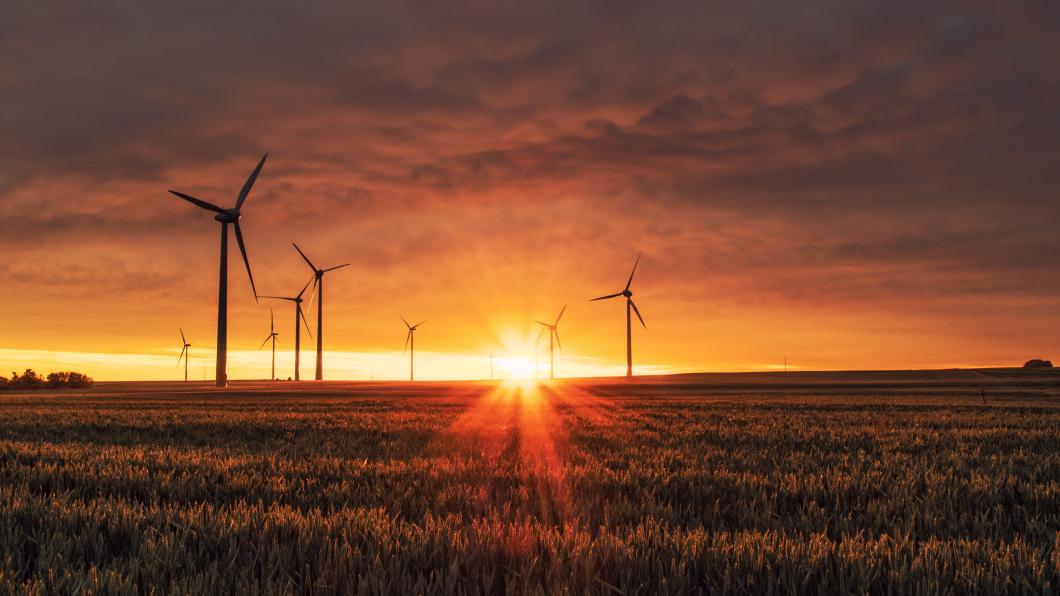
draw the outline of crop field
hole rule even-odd
[[[499,594],[880,593],[1059,593],[1060,589],[1060,375],[1011,371],[943,371],[930,373],[845,373],[682,376],[626,381],[558,381],[552,384],[428,383],[237,383],[224,392],[196,383],[100,383],[92,389],[0,395],[0,593],[126,593]]]

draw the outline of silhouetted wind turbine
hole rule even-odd
[[[274,312],[270,308],[270,333],[259,347],[259,351],[267,343],[272,339],[272,367],[271,380],[276,380],[275,371],[275,350],[278,334],[275,330],[274,323]]]
[[[184,381],[188,382],[188,358],[190,357],[190,353],[189,349],[192,344],[188,343],[182,331],[182,328],[178,328],[182,339],[183,346],[181,354],[178,357],[178,368],[183,357],[185,365],[185,377]]]
[[[297,295],[293,297],[277,296],[260,296],[265,298],[285,300],[293,302],[295,305],[296,322],[295,327],[295,370],[294,381],[300,380],[300,331],[301,327],[300,323],[305,325],[308,334],[312,339],[312,335],[301,306],[303,301],[303,296],[305,291],[314,280],[315,276],[307,282],[307,283]]]
[[[239,223],[241,216],[240,211],[267,157],[267,152],[246,181],[239,194],[234,208],[225,209],[183,193],[171,190],[169,192],[199,207],[216,213],[215,220],[221,223],[220,271],[219,282],[217,340],[216,371],[216,387],[223,387],[227,386],[227,302],[228,226],[233,223],[236,238],[257,303],[257,295]]]
[[[547,330],[549,331],[550,339],[550,379],[554,379],[553,337],[562,352],[562,348],[558,333],[558,324],[565,311],[566,304],[561,310],[554,323],[550,324],[540,321],[534,321],[543,326],[540,334],[539,332],[538,340],[540,340],[542,334]]]
[[[399,314],[399,316],[408,328],[408,332],[406,338],[405,348],[403,351],[409,351],[410,357],[410,382],[414,382],[414,334],[418,327],[426,321],[424,320],[414,325],[410,325],[406,319]]]
[[[322,369],[322,334],[323,290],[323,277],[324,273],[344,267],[348,266],[349,263],[328,268],[317,268],[305,254],[293,241],[292,244],[314,272],[314,286],[310,301],[312,304],[312,296],[319,293],[319,298],[317,303],[318,315],[318,321],[316,343],[317,343],[315,380],[323,380]]]
[[[625,287],[621,292],[592,299],[590,301],[604,300],[621,296],[626,297],[626,324],[627,370],[626,376],[631,378],[632,374],[631,324],[631,319],[630,310],[632,310],[645,328],[647,327],[638,309],[631,299],[633,294],[629,289],[641,255],[639,253],[630,276]]]

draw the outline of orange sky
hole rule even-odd
[[[821,369],[1018,365],[1030,357],[1057,357],[1060,316],[1057,209],[1060,69],[1057,10],[1047,6],[999,16],[965,3],[797,8],[778,2],[767,17],[751,8],[665,7],[465,7],[460,2],[441,14],[428,6],[366,9],[256,7],[254,14],[216,13],[211,6],[53,15],[28,5],[11,10],[12,27],[1,31],[0,134],[1,369],[78,369],[101,379],[175,379],[180,325],[193,343],[192,366],[212,377],[219,228],[210,215],[166,193],[172,187],[228,207],[262,153],[270,154],[241,220],[260,293],[294,294],[310,276],[291,240],[322,264],[353,263],[326,279],[326,378],[404,378],[404,328],[397,314],[428,321],[417,335],[419,378],[468,378],[488,375],[488,355],[533,361],[537,319],[551,318],[566,303],[558,375],[620,374],[624,367],[624,315],[622,301],[587,302],[593,296],[620,291],[638,251],[644,255],[632,290],[649,328],[634,330],[634,360],[638,371],[765,370],[781,366]],[[230,378],[267,375],[268,312],[274,305],[280,336],[277,374],[290,376],[293,312],[286,302],[255,304],[233,241],[230,259]],[[303,374],[312,374],[312,343],[304,337]]]

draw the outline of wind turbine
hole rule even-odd
[[[562,352],[562,348],[558,333],[558,324],[565,311],[566,305],[564,305],[554,323],[550,324],[540,321],[534,321],[543,326],[538,338],[539,341],[546,329],[549,331],[550,339],[550,379],[554,379],[553,337]]]
[[[316,364],[315,380],[323,380],[322,368],[322,336],[323,290],[323,277],[324,273],[344,267],[348,266],[349,263],[328,268],[317,268],[305,254],[293,241],[292,244],[314,272],[314,286],[310,301],[312,304],[312,296],[318,294],[317,311]]]
[[[274,323],[274,312],[270,308],[270,333],[259,347],[259,351],[267,343],[272,339],[272,367],[271,380],[276,380],[275,371],[275,350],[278,334],[275,330]]]
[[[408,332],[406,337],[405,350],[409,351],[410,357],[410,382],[414,382],[414,334],[418,327],[426,321],[424,320],[414,325],[410,325],[406,319],[399,314],[399,316],[408,328]]]
[[[632,377],[632,360],[631,337],[631,319],[630,310],[632,310],[645,328],[646,326],[637,306],[633,303],[632,298],[633,293],[629,289],[641,255],[639,253],[630,276],[623,291],[613,294],[607,295],[592,299],[590,301],[604,300],[623,296],[626,300],[626,326],[627,368],[626,377]]]
[[[293,297],[277,296],[260,296],[265,298],[285,300],[293,302],[295,305],[296,322],[295,327],[295,370],[294,381],[300,381],[300,331],[301,327],[300,323],[304,324],[311,339],[312,335],[302,309],[303,296],[305,291],[314,280],[315,276],[307,282],[307,283],[297,295]]]
[[[185,365],[185,377],[184,381],[188,382],[188,358],[190,357],[190,353],[189,349],[192,344],[188,343],[182,331],[182,328],[178,328],[182,339],[183,346],[181,354],[178,357],[178,368],[183,357]]]
[[[239,193],[235,207],[228,210],[186,194],[171,190],[169,192],[199,207],[216,213],[215,218],[221,225],[220,268],[219,282],[216,369],[216,387],[225,387],[227,383],[227,334],[228,228],[230,224],[234,225],[235,236],[246,267],[256,302],[258,297],[256,291],[239,223],[241,216],[240,211],[267,157],[267,152],[250,175]]]

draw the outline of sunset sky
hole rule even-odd
[[[219,231],[211,215],[165,192],[175,188],[228,208],[263,152],[270,156],[244,208],[242,225],[259,293],[294,294],[311,276],[291,240],[322,265],[353,264],[326,277],[326,379],[406,377],[403,316],[428,320],[416,334],[418,378],[467,378],[488,376],[488,353],[517,362],[532,360],[538,319],[552,319],[566,303],[556,373],[566,376],[624,373],[625,312],[621,301],[589,302],[590,297],[621,291],[637,253],[644,252],[632,290],[649,328],[633,330],[636,372],[766,370],[782,367],[786,355],[794,369],[881,369],[1022,364],[1029,357],[1060,358],[1060,3],[912,2],[463,2],[274,3],[20,2],[5,4],[0,29],[0,371],[74,369],[101,379],[176,379],[181,326],[192,343],[192,378],[213,377]],[[230,257],[230,378],[267,376],[268,307],[277,309],[279,376],[292,375],[293,307],[254,299],[233,240]],[[303,335],[303,375],[312,376],[313,342]]]

